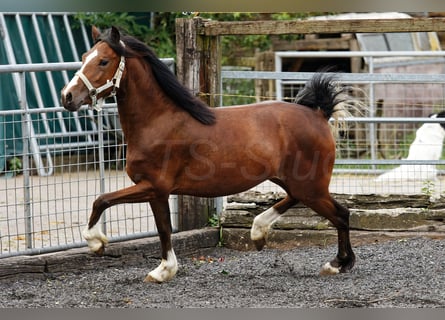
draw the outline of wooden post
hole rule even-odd
[[[221,68],[220,37],[200,35],[199,30],[202,24],[202,18],[178,18],[176,21],[176,40],[177,56],[176,63],[178,79],[189,88],[190,88],[195,95],[199,95],[209,106],[214,107],[220,106],[220,72]],[[215,206],[214,199],[194,197],[192,196],[178,196],[179,224],[179,231],[201,228],[207,225],[209,219],[215,212]]]
[[[220,36],[198,36],[198,45],[201,50],[200,61],[200,91],[204,100],[210,107],[217,107],[221,106],[221,53]]]
[[[177,53],[176,64],[177,76],[180,81],[190,89],[195,95],[199,93],[200,88],[199,83],[200,53],[198,49],[197,32],[199,19],[178,18],[176,21],[176,49]]]

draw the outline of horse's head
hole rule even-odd
[[[116,87],[118,89],[125,66],[125,59],[123,55],[124,45],[120,38],[120,32],[113,26],[107,33],[101,34],[99,30],[93,26],[92,30],[92,34],[95,45],[87,52],[82,57],[82,65],[80,69],[66,86],[62,89],[61,96],[61,100],[64,107],[70,111],[77,111],[81,105],[88,104],[99,110],[102,103],[105,98],[115,93]]]

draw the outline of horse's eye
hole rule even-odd
[[[99,62],[99,66],[106,66],[108,64],[108,60],[101,59]]]

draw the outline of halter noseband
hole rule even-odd
[[[116,95],[116,88],[119,88],[123,72],[125,68],[125,57],[122,55],[120,58],[120,62],[116,71],[114,75],[111,80],[107,80],[105,84],[97,88],[94,87],[86,76],[79,70],[76,74],[83,82],[89,91],[89,95],[92,101],[91,107],[97,111],[101,111],[104,101],[104,97],[97,99],[97,95],[108,89],[112,87],[113,89],[108,97]],[[121,40],[121,44],[125,47],[124,43]]]

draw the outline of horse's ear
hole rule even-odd
[[[110,34],[110,38],[112,42],[113,43],[118,44],[120,41],[120,34],[119,30],[115,27],[113,26],[112,25]]]
[[[96,42],[99,37],[101,33],[99,29],[95,26],[92,26],[92,34],[93,42]]]

